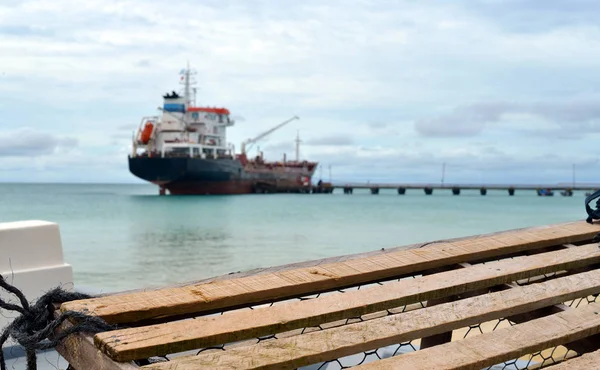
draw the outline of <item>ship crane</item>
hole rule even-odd
[[[250,149],[253,144],[262,139],[283,126],[292,121],[300,118],[297,116],[295,116],[291,118],[266,131],[254,138],[245,140],[241,145],[241,150],[242,154],[246,154],[246,149]]]

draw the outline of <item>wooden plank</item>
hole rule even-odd
[[[376,349],[387,346],[454,330],[460,328],[557,304],[576,297],[581,297],[600,292],[600,269],[542,283],[442,304],[414,311],[288,338],[264,342],[255,345],[229,349],[224,352],[175,359],[170,362],[153,365],[144,368],[159,370],[176,369],[181,370],[202,368],[221,369],[292,369]]]
[[[547,307],[533,311],[508,317],[506,319],[518,324],[546,316],[572,309],[574,309],[564,304],[559,304]],[[580,354],[597,350],[600,346],[600,335],[596,335],[573,342],[564,344],[565,347]]]
[[[570,308],[563,304],[558,304],[553,306],[540,309],[522,314],[507,317],[508,320],[516,323],[520,323],[528,321],[552,314],[558,313]],[[600,336],[589,337],[582,340],[566,344],[566,347],[578,353],[582,353],[594,351],[600,347],[600,343],[596,337]],[[433,335],[435,336],[421,338],[420,345],[420,350],[437,345],[450,342],[453,334],[450,330],[449,332]],[[427,301],[428,307],[438,304],[445,303],[454,300],[487,293],[487,289],[474,291],[459,296],[449,297]],[[548,251],[569,248],[575,248],[576,246],[572,244],[565,244],[558,247],[537,249],[532,253],[543,253]],[[491,288],[497,290],[503,290],[518,287],[516,283],[508,283]],[[576,274],[585,271],[589,271],[590,266],[582,268],[568,271],[568,274]],[[454,268],[463,268],[470,267],[471,263],[458,263]],[[531,253],[526,254],[531,255]]]
[[[105,354],[95,347],[91,336],[83,333],[78,333],[70,335],[57,345],[55,349],[75,370],[97,369],[98,370],[133,370],[141,368],[132,362],[116,362],[111,359]],[[65,330],[72,325],[68,320],[62,323],[58,330]]]
[[[571,269],[600,262],[600,250],[596,244],[570,249],[516,258],[491,264],[484,264],[387,284],[344,293],[342,300],[339,295],[328,295],[317,299],[281,304],[269,307],[233,312],[220,316],[204,317],[143,327],[125,329],[97,334],[94,338],[96,346],[103,349],[111,358],[121,361],[179,352],[277,333],[363,315],[418,302],[455,295],[549,272]]]
[[[456,370],[480,369],[529,354],[600,333],[600,303],[594,303],[585,307],[567,311],[470,338],[378,361],[355,367],[361,370],[407,369],[415,370],[424,369]]]
[[[158,320],[170,317],[192,316],[200,313],[213,312],[227,308],[273,301],[382,280],[470,260],[487,258],[561,244],[588,241],[600,231],[598,224],[591,225],[582,221],[578,222],[498,233],[459,240],[431,244],[424,248],[397,251],[358,259],[351,259],[341,262],[258,275],[248,276],[237,279],[211,281],[207,283],[142,292],[113,295],[91,299],[64,303],[61,307],[62,311],[70,310],[96,314],[111,323],[133,323],[148,320]]]
[[[596,369],[600,368],[600,350],[594,352],[588,353],[578,357],[570,359],[561,363],[551,366],[550,366],[545,369],[552,370],[585,370]]]

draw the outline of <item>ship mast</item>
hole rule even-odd
[[[295,150],[295,158],[296,162],[299,162],[299,155],[300,145],[301,141],[299,135],[299,130],[297,130],[297,136],[295,141],[296,145]]]
[[[181,82],[184,86],[184,95],[186,107],[193,106],[195,105],[196,95],[196,88],[191,88],[197,82],[193,78],[197,71],[192,70],[188,60],[186,69],[182,70],[181,74],[183,74],[182,80]],[[192,90],[193,92],[193,101],[192,98]]]

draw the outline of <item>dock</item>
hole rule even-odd
[[[454,239],[442,240],[237,273],[169,287],[107,294],[94,298],[63,303],[57,312],[72,311],[96,315],[119,328],[94,335],[72,334],[56,350],[76,369],[130,370],[135,369],[328,369],[479,369],[499,365],[498,369],[587,369],[600,367],[600,244],[592,241],[600,231],[600,223],[571,222]],[[65,330],[72,324],[66,320],[58,330]]]
[[[460,195],[461,191],[466,190],[474,190],[479,192],[483,196],[487,195],[488,190],[497,190],[506,191],[509,196],[514,196],[516,191],[536,191],[539,196],[553,196],[557,190],[562,196],[572,196],[575,191],[579,191],[592,192],[600,189],[600,184],[588,184],[584,185],[576,184],[472,184],[464,184],[402,183],[393,184],[391,183],[323,183],[323,185],[312,186],[312,193],[333,193],[335,189],[341,189],[344,194],[352,194],[355,189],[365,189],[376,195],[383,189],[396,191],[400,196],[406,194],[408,190],[420,190],[426,195],[432,195],[434,190],[450,192],[454,195]]]

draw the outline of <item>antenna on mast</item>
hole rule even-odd
[[[191,69],[188,60],[187,67],[179,73],[183,75],[180,83],[184,85],[184,94],[185,102],[186,106],[191,106],[193,102],[195,106],[196,92],[196,88],[191,88],[197,83],[193,77],[196,73],[196,71]],[[192,91],[194,95],[192,100]]]
[[[295,141],[296,145],[295,152],[295,158],[296,162],[299,162],[299,156],[300,144],[301,142],[299,134],[299,130],[297,130],[297,136]]]

